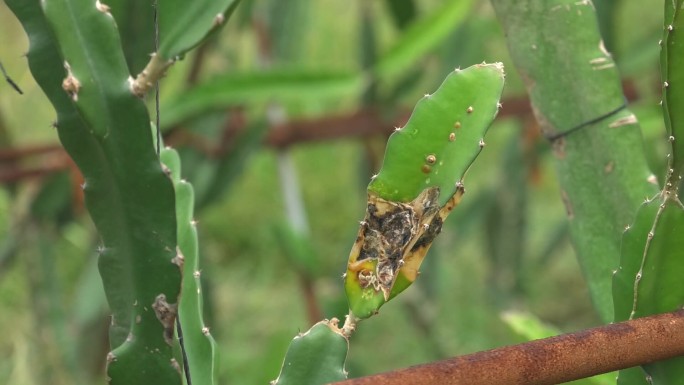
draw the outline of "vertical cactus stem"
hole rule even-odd
[[[611,273],[618,264],[620,252],[620,237],[625,224],[633,221],[634,209],[644,197],[654,195],[656,189],[645,180],[650,173],[644,154],[641,132],[631,112],[625,108],[619,74],[609,53],[604,46],[597,25],[595,12],[590,1],[560,0],[551,2],[543,0],[491,0],[504,31],[511,56],[527,88],[537,120],[544,134],[551,140],[563,199],[569,220],[572,240],[595,306],[604,322],[613,321],[613,303]],[[570,129],[587,122],[593,122],[576,131]],[[606,164],[612,164],[613,172],[605,173]]]
[[[661,103],[672,156],[668,158],[668,167],[674,170],[668,174],[664,188],[677,196],[680,178],[684,172],[684,144],[679,141],[675,141],[675,137],[684,131],[684,116],[680,107],[684,100],[684,72],[681,68],[680,60],[684,52],[684,44],[680,36],[684,30],[684,10],[682,10],[683,1],[679,0],[665,1],[663,35],[661,42],[661,70],[663,99]]]
[[[194,213],[194,193],[191,185],[181,177],[181,161],[177,151],[167,147],[161,151],[160,158],[173,183],[176,194],[176,207],[178,243],[176,256],[172,262],[177,265],[182,273],[182,288],[178,308],[178,318],[182,329],[183,345],[185,354],[188,358],[188,372],[193,383],[212,385],[216,383],[216,346],[208,326],[204,322],[202,312],[201,271],[199,265],[199,254],[197,234],[197,221],[193,219]]]
[[[632,319],[679,309],[684,305],[684,281],[680,278],[684,272],[681,262],[684,255],[684,241],[679,234],[684,226],[684,207],[679,198],[678,194],[684,167],[684,144],[679,138],[684,132],[684,114],[680,108],[684,100],[684,69],[680,63],[684,50],[684,42],[678,34],[684,29],[684,0],[666,0],[664,4],[663,37],[661,43],[662,109],[669,147],[665,177],[660,193],[651,198],[647,198],[638,211],[635,219],[622,238],[620,267],[613,278],[613,292],[616,320]],[[684,358],[676,358],[645,365],[643,369],[647,375],[647,383],[672,383],[684,377]],[[630,383],[630,374],[620,373],[618,384]],[[658,184],[656,177],[652,175],[647,179],[650,184]],[[643,380],[643,372],[637,375]]]
[[[145,68],[139,73],[135,79],[129,79],[131,92],[138,97],[142,98],[154,85],[157,81],[163,77],[168,69],[174,62],[174,60],[164,60],[161,56],[156,53],[153,53],[150,60]]]

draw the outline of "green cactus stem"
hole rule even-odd
[[[107,357],[107,377],[110,384],[181,384],[181,363],[174,334],[179,310],[181,323],[186,325],[185,345],[192,376],[197,383],[210,384],[215,382],[215,344],[202,320],[196,233],[192,219],[193,196],[191,186],[179,179],[179,162],[167,150],[165,155],[175,173],[173,185],[160,165],[150,131],[150,119],[144,104],[138,97],[143,94],[131,79],[121,48],[121,41],[109,7],[98,1],[86,0],[12,1],[8,4],[24,26],[31,42],[29,64],[35,78],[56,109],[58,117],[56,125],[61,141],[84,175],[84,188],[88,208],[102,239],[99,266],[112,316],[110,339],[112,350]],[[166,16],[161,26],[166,36],[162,41],[161,57],[175,58],[194,46],[212,30],[216,30],[236,5],[236,0],[190,2],[164,1]],[[178,304],[181,285],[181,265],[184,269],[183,286],[188,294]],[[208,12],[212,13],[213,25],[201,24]],[[152,62],[155,67],[166,66],[167,60],[160,63],[154,55]],[[143,84],[149,88],[155,79],[146,79]]]
[[[366,318],[377,312],[381,306],[406,288],[416,279],[420,265],[447,216],[459,202],[465,190],[462,181],[467,170],[484,146],[484,135],[497,113],[504,80],[503,66],[499,63],[476,65],[463,70],[458,69],[450,74],[434,94],[423,97],[417,104],[407,124],[393,133],[389,140],[382,168],[369,184],[367,211],[350,254],[345,280],[345,287],[353,317]]]
[[[273,385],[321,385],[343,380],[347,378],[347,373],[345,369],[345,365],[348,349],[348,339],[337,326],[337,319],[320,321],[310,328],[307,332],[300,334],[294,338],[288,349],[278,378],[270,383]]]
[[[621,263],[613,278],[613,290],[616,322],[679,309],[684,305],[684,281],[681,277],[684,273],[684,267],[681,262],[684,258],[684,240],[681,236],[681,230],[684,226],[684,208],[678,198],[671,198],[666,189],[663,192],[647,202],[639,209],[635,221],[625,232],[622,243]],[[618,383],[622,385],[645,384],[673,384],[678,379],[684,378],[684,359],[678,358],[643,366],[652,380],[647,382],[642,371],[636,370],[621,371],[618,377]]]
[[[173,339],[176,305],[180,287],[180,271],[174,263],[176,255],[176,230],[173,186],[161,167],[154,149],[148,114],[143,102],[131,93],[128,86],[129,74],[121,49],[118,32],[106,7],[100,3],[87,0],[16,1],[10,0],[8,4],[25,28],[31,44],[28,60],[33,75],[57,111],[56,125],[60,140],[83,174],[86,204],[101,237],[99,267],[112,315],[110,334],[111,351],[108,356],[107,376],[111,384],[181,384],[180,365],[173,355]]]
[[[176,0],[163,0],[158,3],[159,11],[159,51],[154,53],[146,66],[131,83],[131,91],[142,98],[166,72],[169,67],[191,49],[199,44],[210,35],[221,28],[239,4],[239,0],[196,0],[192,1]]]
[[[678,195],[684,169],[684,114],[681,107],[684,102],[684,69],[681,64],[681,59],[684,55],[684,42],[681,38],[684,31],[684,0],[669,1],[665,2],[665,12],[661,57],[661,68],[663,83],[663,112],[670,150],[664,186],[660,193],[642,205],[633,224],[625,232],[622,242],[622,252],[620,266],[614,275],[613,288],[616,322],[680,309],[684,304],[684,264],[684,238],[680,235],[684,224],[684,207]],[[646,380],[642,371],[634,370],[621,372],[617,382],[622,385],[645,384],[670,384],[681,383],[684,378],[684,358],[680,357],[643,366],[650,379]]]
[[[193,384],[216,385],[216,373],[217,347],[209,329],[204,323],[202,306],[201,275],[196,224],[193,217],[194,205],[194,192],[191,184],[181,178],[181,164],[179,156],[175,150],[168,148],[164,148],[160,155],[162,162],[170,172],[176,195],[176,207],[179,260],[182,272],[182,286],[180,300],[178,306],[178,313],[183,335],[183,346],[187,360],[189,376]]]
[[[670,164],[665,188],[671,191],[678,190],[684,171],[684,108],[684,70],[682,62],[684,55],[684,0],[666,0],[665,4],[663,38],[660,43],[662,48],[660,60],[663,85],[663,108],[665,124],[671,146]]]
[[[554,152],[556,167],[569,222],[571,238],[597,311],[604,322],[612,322],[611,272],[618,265],[620,252],[620,236],[625,226],[633,221],[635,210],[645,197],[654,195],[657,191],[643,152],[641,133],[636,117],[625,108],[619,73],[611,56],[605,49],[599,33],[595,11],[591,1],[559,0],[491,0],[503,28],[511,56],[528,90],[535,115],[544,134],[550,139]]]

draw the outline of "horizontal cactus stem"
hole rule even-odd
[[[158,53],[152,54],[151,59],[143,70],[136,78],[131,80],[130,89],[133,94],[141,98],[154,86],[156,82],[164,76],[167,70],[174,62],[174,60],[164,60]]]

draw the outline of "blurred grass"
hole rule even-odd
[[[496,194],[506,196],[508,188],[500,182],[506,172],[504,150],[519,141],[523,127],[517,119],[499,119],[488,133],[486,147],[466,177],[467,191],[461,206],[452,214],[432,249],[416,285],[383,309],[380,316],[361,323],[351,342],[349,369],[352,376],[388,370],[520,341],[498,317],[503,310],[525,310],[561,330],[570,331],[599,324],[572,249],[566,240],[541,261],[540,257],[565,215],[547,143],[538,143],[525,154],[539,160],[527,182],[527,205],[520,273],[524,278],[520,292],[496,292],[487,285],[496,271],[506,268],[488,257],[485,214]],[[252,155],[228,192],[197,215],[203,271],[210,285],[210,325],[220,347],[220,383],[258,384],[276,377],[290,338],[309,327],[296,272],[291,270],[271,227],[284,218],[274,150],[262,148]],[[66,367],[54,364],[60,349],[44,321],[37,318],[29,277],[32,261],[38,259],[37,239],[50,241],[66,314],[66,328],[87,383],[104,383],[103,367],[108,319],[92,261],[96,242],[89,217],[77,213],[75,221],[47,232],[31,227],[19,237],[19,251],[10,265],[0,264],[0,352],[0,383],[33,384],[71,385],[75,379]],[[341,277],[365,204],[366,149],[360,140],[345,140],[291,147],[308,213],[314,250],[321,260],[321,275],[315,282],[317,299],[327,318],[346,314]],[[417,67],[418,79],[399,94],[382,96],[408,108],[443,79],[446,69],[475,62],[501,60],[508,66],[506,97],[522,95],[522,83],[511,66],[499,27],[487,2],[475,2],[474,13]],[[0,61],[27,94],[21,97],[0,83],[0,131],[8,129],[12,145],[56,143],[56,132],[49,127],[55,113],[33,81],[21,55],[27,50],[25,36],[4,3],[0,3]],[[657,50],[644,52],[642,44],[658,46],[649,33],[658,28],[660,7],[641,7],[622,1],[616,22],[618,65],[623,59],[644,98],[631,107],[641,121],[652,169],[663,170],[662,123],[656,93],[648,91],[657,75]],[[336,2],[310,3],[308,30],[298,50],[302,56],[288,58],[288,65],[315,70],[358,71],[358,2]],[[256,37],[252,28],[231,22],[213,45],[200,78],[205,79],[226,71],[255,68]],[[18,228],[41,181],[0,186],[0,244],[9,239],[10,230]],[[318,116],[348,111],[358,104],[354,98],[335,103],[289,104],[284,106],[292,117]],[[379,53],[386,52],[399,35],[382,1],[373,3]],[[181,91],[194,54],[174,68],[162,86],[163,97],[168,100]],[[427,15],[442,3],[435,0],[417,2],[419,15]],[[261,117],[264,106],[247,110],[248,117]],[[396,79],[389,79],[380,92],[389,93]],[[256,1],[253,12],[265,12]],[[430,326],[424,331],[420,320]],[[645,28],[631,28],[636,22]]]

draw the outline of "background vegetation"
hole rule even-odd
[[[276,377],[289,340],[322,317],[342,317],[347,310],[340,276],[365,207],[365,186],[381,160],[386,130],[401,119],[420,96],[435,89],[450,69],[483,61],[503,61],[508,69],[503,111],[487,135],[487,146],[469,173],[465,198],[435,243],[417,284],[362,326],[354,336],[348,366],[352,377],[525,340],[530,332],[513,328],[503,315],[520,310],[565,332],[600,324],[567,237],[567,224],[548,145],[539,134],[520,79],[509,59],[501,29],[488,2],[392,1],[312,1],[244,0],[228,25],[207,44],[178,63],[163,84],[161,119],[167,141],[180,151],[186,176],[197,189],[199,230],[209,323],[220,347],[220,383],[262,384]],[[0,89],[0,331],[0,383],[67,384],[100,382],[107,348],[107,308],[96,267],[97,235],[83,206],[78,173],[61,151],[53,128],[54,111],[32,78],[23,57],[28,43],[20,26],[3,2],[0,6],[0,62],[25,93],[21,96],[4,83]],[[632,109],[639,118],[653,170],[664,170],[664,133],[659,102],[658,44],[662,26],[662,4],[649,6],[627,1],[595,1],[606,45],[616,59]],[[278,142],[278,133],[291,132],[297,122],[310,122],[319,136],[339,124],[345,133],[329,140]],[[294,170],[307,224],[288,222],[286,188]],[[354,134],[365,124],[376,127],[371,134]],[[227,93],[209,84],[229,84]]]

